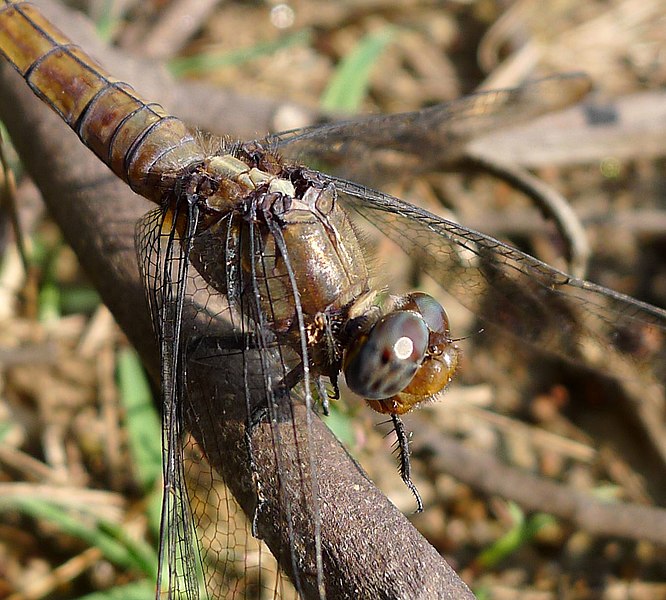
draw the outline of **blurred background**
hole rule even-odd
[[[500,157],[514,159],[568,199],[585,229],[591,249],[588,279],[666,308],[666,194],[663,151],[666,138],[666,2],[646,0],[570,1],[313,1],[276,2],[216,0],[93,0],[66,4],[86,14],[101,41],[166,73],[182,93],[232,94],[238,104],[238,113],[183,115],[186,120],[218,134],[252,138],[337,116],[416,110],[485,88],[510,87],[544,75],[582,71],[591,76],[596,117],[625,124],[611,137],[595,137],[593,128],[575,112],[557,126],[544,122],[532,137],[518,129]],[[608,534],[592,508],[587,518],[571,508],[583,492],[596,500],[656,508],[652,513],[635,513],[664,529],[665,459],[650,437],[662,430],[664,421],[648,423],[636,413],[642,398],[589,371],[533,351],[504,336],[488,335],[471,316],[454,304],[446,304],[464,355],[459,375],[442,399],[405,418],[407,429],[413,429],[413,476],[427,507],[413,522],[481,598],[666,599],[666,541]],[[140,362],[78,266],[3,133],[7,177],[15,177],[20,218],[29,249],[29,270],[22,270],[5,210],[0,295],[0,599],[150,597],[159,519],[161,431],[149,384]],[[556,229],[526,197],[487,173],[463,170],[417,178],[406,172],[384,189],[510,243],[565,271],[567,249]],[[383,492],[407,514],[414,510],[414,500],[399,478],[388,427],[357,398],[345,396],[327,421]],[[534,478],[515,481],[534,490],[534,503],[522,503],[493,488],[492,478],[457,472],[447,461],[464,461],[457,451],[476,450]],[[388,241],[368,238],[376,270],[393,288],[419,288],[438,295],[442,292]],[[539,509],[543,480],[560,484],[561,511]],[[561,134],[553,148],[544,149],[538,141],[554,128]]]

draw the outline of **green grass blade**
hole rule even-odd
[[[62,314],[79,314],[77,313],[91,314],[98,308],[101,303],[100,295],[92,285],[75,285],[71,286],[65,286],[60,289],[60,309]]]
[[[96,592],[79,597],[78,600],[153,600],[155,596],[155,582],[147,580],[136,582],[121,586],[117,586],[113,588],[100,592]]]
[[[139,358],[134,350],[127,349],[120,352],[118,357],[117,376],[121,400],[126,413],[125,422],[128,433],[130,450],[136,475],[139,482],[144,492],[149,493],[161,477],[162,473],[162,456],[161,447],[162,435],[160,418],[155,408],[150,387]]]
[[[526,520],[521,509],[514,503],[509,503],[509,509],[514,519],[514,526],[493,544],[479,555],[475,562],[481,567],[486,569],[494,567],[502,560],[515,552],[521,547],[532,540],[541,529],[554,523],[555,517],[542,513],[538,513]]]
[[[160,535],[162,512],[162,499],[164,491],[160,481],[160,485],[156,485],[154,489],[146,498],[146,513],[148,520],[148,526],[152,535],[153,539],[158,540]]]
[[[121,8],[120,3],[115,0],[104,0],[94,16],[96,29],[99,36],[102,40],[110,43],[114,35],[122,25],[122,16],[120,12]]]
[[[330,408],[330,414],[325,419],[326,425],[343,444],[348,450],[353,451],[356,444],[356,440],[353,428],[353,419],[344,409],[339,407],[334,401]]]
[[[99,521],[98,525],[98,529],[101,533],[106,535],[111,539],[119,542],[136,565],[140,566],[141,571],[153,577],[157,574],[158,562],[158,557],[154,548],[148,544],[142,541],[128,536],[126,531],[123,527],[111,522],[105,521]]]
[[[57,321],[62,315],[60,307],[60,291],[57,285],[51,281],[46,281],[39,291],[38,300],[38,318],[40,322],[44,323]]]
[[[125,535],[117,536],[118,526],[99,520],[82,519],[61,506],[44,500],[24,497],[6,499],[0,502],[0,510],[15,510],[34,518],[50,522],[55,525],[64,533],[82,540],[92,547],[98,547],[107,559],[122,568],[130,570],[138,570],[154,578],[157,567],[157,558],[153,550],[148,545],[136,540],[131,540]]]
[[[258,58],[272,54],[282,49],[297,45],[305,45],[310,43],[312,35],[310,30],[305,29],[269,42],[261,43],[251,47],[223,53],[203,53],[191,56],[172,59],[167,65],[170,72],[176,77],[200,74],[226,67],[242,64]]]
[[[358,112],[367,93],[369,86],[370,74],[379,57],[395,35],[395,28],[386,28],[376,33],[367,35],[340,63],[322,96],[320,103],[323,109],[329,111],[352,112]]]

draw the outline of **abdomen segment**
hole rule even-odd
[[[78,135],[89,148],[135,191],[156,202],[160,202],[161,190],[153,184],[163,179],[167,175],[203,159],[203,152],[183,122],[167,114],[160,105],[144,101],[130,86],[109,76],[101,66],[48,22],[34,6],[24,2],[9,2],[5,0],[0,6],[0,51],[21,74],[33,91],[55,111]]]

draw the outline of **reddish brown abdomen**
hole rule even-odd
[[[58,113],[96,155],[137,192],[158,203],[162,200],[160,188],[151,184],[167,175],[203,158],[203,152],[183,122],[167,114],[160,105],[146,102],[135,93],[131,86],[111,78],[104,69],[48,22],[35,7],[23,2],[7,4],[0,9],[0,51],[21,74],[35,93]]]

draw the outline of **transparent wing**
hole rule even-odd
[[[291,389],[284,385],[289,373],[300,364],[300,359],[294,351],[280,343],[276,335],[275,315],[284,299],[276,296],[271,273],[278,256],[288,262],[288,249],[269,242],[280,230],[268,231],[239,214],[231,213],[195,236],[191,254],[193,269],[191,275],[192,324],[187,326],[187,332],[194,332],[187,344],[187,391],[189,414],[184,415],[188,428],[201,445],[207,458],[252,519],[256,536],[266,541],[284,569],[289,572],[296,590],[317,589],[322,577],[316,486],[316,466],[310,444],[310,428],[298,429],[292,424],[296,405],[312,405],[308,379]],[[218,547],[226,541],[226,552],[240,559],[235,568],[240,570],[234,586],[224,589],[209,582],[209,592],[216,597],[251,597],[252,590],[262,589],[280,598],[294,597],[296,592],[277,576],[277,566],[267,557],[255,559],[246,551],[242,551],[239,536],[249,537],[249,531],[224,531],[219,521],[203,537]],[[242,444],[247,454],[229,453],[225,448],[235,448]],[[220,554],[208,553],[204,561],[221,561]],[[229,564],[218,564],[217,569],[231,576]],[[291,277],[290,297],[297,298],[299,294]],[[211,494],[206,504],[219,505],[220,499]]]
[[[443,219],[399,199],[347,181],[325,176],[334,183],[349,209],[364,218],[394,241],[446,290],[490,325],[497,325],[525,341],[571,361],[590,367],[614,377],[649,377],[651,381],[663,381],[665,351],[666,311],[589,282],[571,277],[520,251],[491,237]]]
[[[266,139],[269,143],[274,144],[283,156],[349,179],[366,183],[378,182],[388,177],[393,179],[401,174],[411,174],[444,168],[460,160],[465,143],[475,136],[505,126],[529,120],[539,115],[571,105],[582,98],[592,87],[588,77],[582,74],[570,74],[550,77],[527,83],[521,87],[477,93],[460,99],[413,112],[373,116],[275,134]]]
[[[184,367],[179,347],[182,304],[187,266],[175,228],[169,227],[161,208],[147,214],[137,225],[136,238],[139,261],[161,355],[162,375],[162,436],[164,489],[160,535],[158,585],[158,597],[165,595],[169,597],[183,596],[189,599],[199,598],[202,570],[198,544],[195,536],[186,483],[183,456],[184,431],[183,426],[183,379]]]
[[[273,333],[273,316],[255,299],[270,293],[264,232],[247,228],[239,215],[229,214],[213,226],[183,236],[191,217],[156,210],[143,219],[137,229],[137,246],[162,356],[163,445],[165,490],[160,548],[160,581],[166,597],[291,598],[321,578],[320,551],[317,540],[318,518],[315,495],[316,475],[309,445],[309,430],[297,431],[291,424],[295,403],[303,403],[308,394],[305,382],[290,390],[281,385],[298,359],[278,344]],[[294,579],[296,589],[280,575],[278,565],[262,543],[254,537],[264,538]],[[243,266],[243,256],[256,256],[250,273]],[[255,515],[253,524],[244,515]]]

